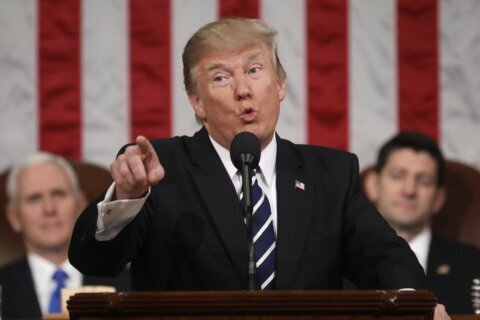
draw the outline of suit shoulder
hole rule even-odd
[[[298,157],[305,161],[313,160],[322,162],[326,164],[345,163],[353,164],[358,167],[358,159],[356,155],[350,152],[338,149],[322,146],[318,146],[302,144],[295,144],[287,140],[280,140],[282,145],[283,144],[294,151]]]
[[[176,137],[166,138],[151,139],[149,140],[157,154],[161,155],[162,154],[164,155],[169,154],[177,150],[181,150],[185,144],[191,137],[183,136],[174,136]],[[128,147],[136,144],[134,143],[129,143],[122,146],[117,153],[117,157],[125,152]]]
[[[182,136],[177,136],[169,138],[154,139],[150,140],[151,143],[155,150],[159,150],[177,148],[180,146],[187,140],[192,137]]]
[[[474,264],[480,267],[480,249],[476,248],[476,247],[447,239],[436,234],[434,234],[432,240],[432,246],[436,246],[438,248],[444,251],[448,251],[452,255],[456,256],[463,261],[469,261],[470,264]]]
[[[28,263],[25,258],[21,260],[15,261],[0,268],[0,283],[2,283],[6,281],[11,281],[15,278],[22,274],[23,274],[29,270]]]
[[[277,169],[282,170],[288,168],[300,168],[305,174],[313,179],[320,179],[317,181],[327,181],[326,185],[332,186],[334,184],[340,188],[348,186],[353,187],[349,191],[353,195],[358,192],[359,165],[357,157],[353,154],[345,151],[321,146],[315,146],[299,144],[294,144],[285,140],[279,140],[277,151]]]
[[[448,239],[435,233],[434,232],[432,240],[436,242],[443,247],[446,247],[454,249],[458,251],[459,250],[477,254],[477,253],[480,254],[480,249],[476,247],[456,241]]]
[[[184,140],[189,138],[190,137],[182,136],[174,136],[176,137],[167,138],[163,138],[151,139],[149,140],[152,145],[154,149],[171,148],[177,146]],[[126,148],[135,144],[133,141],[132,143],[128,143],[122,146],[119,151],[118,154],[122,154],[125,150]]]
[[[307,154],[315,154],[326,157],[337,158],[347,158],[356,157],[354,154],[347,151],[342,150],[323,146],[317,146],[311,145],[299,144],[297,145],[296,145],[301,151]]]
[[[178,164],[177,161],[183,161],[192,157],[191,152],[191,146],[193,142],[193,137],[187,136],[176,136],[171,138],[151,140],[152,145],[158,156],[163,165],[168,165],[168,163]]]

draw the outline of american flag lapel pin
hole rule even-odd
[[[305,190],[305,184],[302,182],[298,180],[295,180],[295,189]]]

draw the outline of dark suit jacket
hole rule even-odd
[[[69,255],[71,263],[83,273],[98,276],[113,275],[122,270],[127,262],[132,261],[132,286],[134,290],[243,290],[248,288],[247,273],[247,235],[239,200],[229,177],[204,128],[193,136],[151,141],[167,174],[158,185],[154,186],[142,210],[113,240],[101,242],[95,239],[97,212],[96,203],[91,204],[81,215],[77,221],[72,238]],[[343,273],[361,288],[375,288],[424,287],[425,281],[423,271],[405,241],[397,236],[360,191],[358,179],[358,161],[354,155],[333,149],[293,144],[277,137],[278,144],[276,165],[278,222],[275,288],[279,290],[302,289],[340,289]],[[295,187],[295,179],[305,183],[304,190]]]
[[[427,277],[428,287],[436,296],[439,302],[445,305],[449,314],[472,314],[473,310],[471,300],[471,288],[473,278],[480,278],[480,250],[475,248],[441,238],[433,233],[429,252],[427,268]]]
[[[42,316],[34,285],[33,277],[27,259],[25,258],[0,269],[0,285],[2,286],[3,302],[3,319],[40,319]],[[83,285],[101,285],[114,286],[119,291],[125,291],[130,289],[130,278],[129,273],[125,270],[116,278],[103,278],[86,276],[83,280]]]

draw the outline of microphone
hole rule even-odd
[[[256,270],[254,258],[253,239],[251,220],[253,209],[251,186],[251,171],[257,168],[260,159],[261,153],[260,143],[258,139],[254,134],[247,132],[241,132],[235,136],[231,143],[230,154],[231,159],[236,168],[242,172],[242,186],[244,205],[245,218],[247,230],[248,249],[249,261],[248,265],[249,285],[249,290],[256,290],[255,277],[255,270]]]
[[[257,167],[259,162],[261,153],[260,150],[260,143],[257,137],[253,134],[249,132],[241,132],[235,136],[231,144],[230,151],[230,156],[233,163],[236,168],[241,171],[242,174],[244,201],[250,210],[253,205],[251,202],[251,192],[249,191],[251,186],[251,171]]]

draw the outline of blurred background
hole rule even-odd
[[[330,146],[352,151],[358,155],[363,169],[373,163],[378,146],[400,130],[415,129],[427,133],[439,142],[447,158],[480,168],[480,0],[0,0],[0,172],[17,159],[35,150],[44,150],[106,167],[113,160],[119,148],[140,133],[152,138],[191,134],[198,128],[184,91],[181,60],[182,49],[190,35],[202,25],[221,17],[234,16],[261,18],[278,30],[279,56],[287,72],[287,98],[283,103],[278,128],[279,135],[295,142]]]

